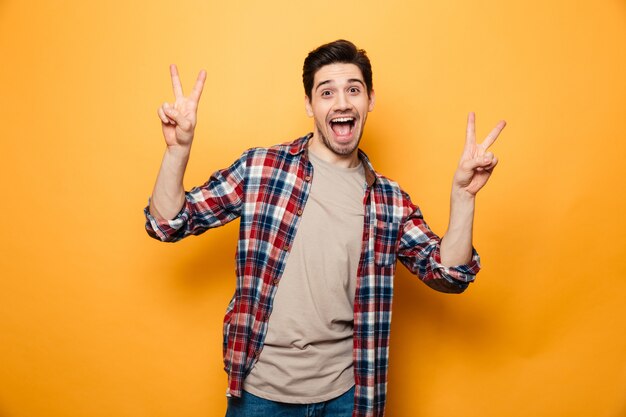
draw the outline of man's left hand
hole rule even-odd
[[[463,152],[453,179],[453,191],[466,191],[470,196],[474,197],[481,188],[485,185],[499,160],[488,149],[495,141],[506,124],[504,120],[500,121],[484,140],[481,144],[476,144],[475,121],[475,114],[471,111],[468,116],[466,140]]]

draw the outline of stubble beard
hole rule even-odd
[[[342,156],[347,156],[353,153],[357,149],[361,139],[362,135],[362,129],[359,133],[357,140],[352,144],[348,144],[347,146],[339,147],[333,145],[328,138],[324,135],[323,131],[317,123],[316,125],[317,132],[323,143],[329,150],[337,155]]]

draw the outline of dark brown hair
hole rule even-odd
[[[341,39],[330,43],[325,44],[310,52],[304,61],[303,72],[303,82],[306,96],[311,98],[315,73],[324,66],[336,63],[348,63],[356,65],[360,69],[366,85],[369,97],[373,87],[371,65],[364,49],[359,49],[351,42]]]

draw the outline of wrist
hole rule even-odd
[[[165,157],[172,160],[176,160],[185,163],[185,165],[188,160],[190,155],[191,147],[187,146],[173,145],[175,146],[167,146],[165,153]]]
[[[475,203],[475,199],[476,195],[469,192],[464,188],[453,186],[451,192],[451,202],[455,203],[464,204],[469,204],[473,205]]]

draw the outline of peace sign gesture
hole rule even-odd
[[[476,144],[475,121],[475,114],[471,111],[468,116],[466,140],[463,152],[453,179],[453,187],[467,191],[470,195],[475,196],[478,191],[485,185],[499,160],[488,149],[495,141],[506,124],[505,120],[501,120],[492,130],[482,143]]]
[[[182,87],[176,65],[172,64],[170,67],[171,80],[175,99],[174,103],[165,102],[158,108],[158,115],[161,120],[163,133],[167,146],[171,148],[177,146],[190,147],[193,139],[197,118],[197,110],[199,101],[203,88],[206,77],[206,71],[201,70],[192,91],[187,97],[184,96]]]

